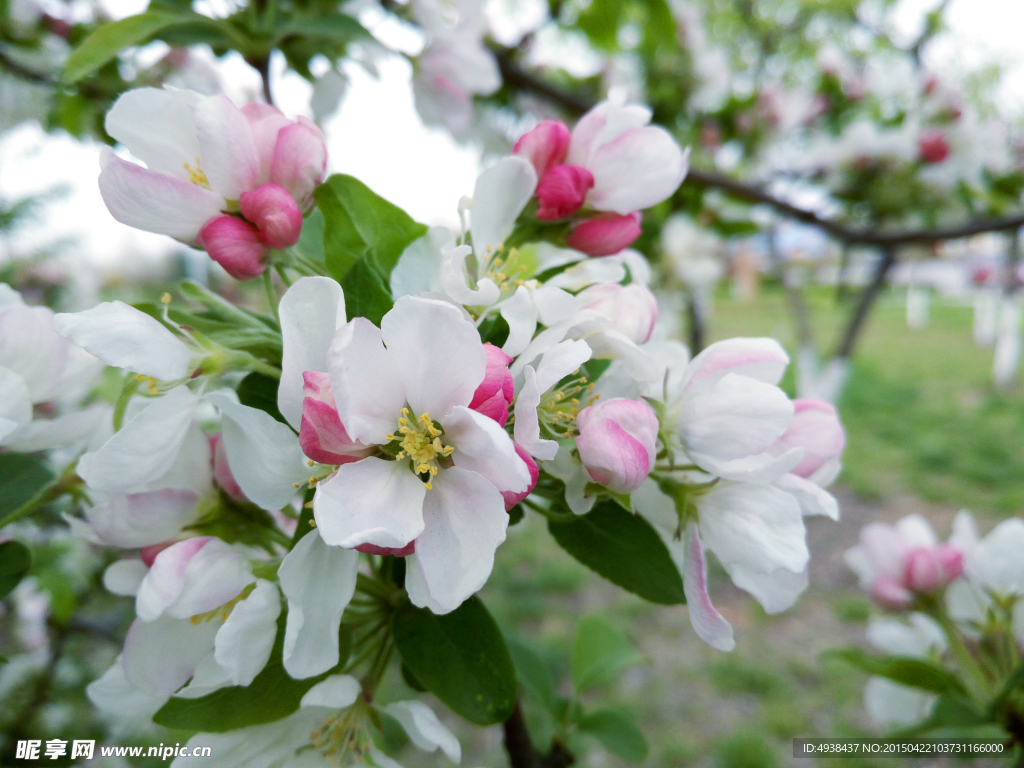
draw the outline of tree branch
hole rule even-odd
[[[0,50],[0,68],[7,70],[10,73],[22,79],[38,84],[52,86],[56,85],[56,81],[48,75],[36,71],[19,63]]]
[[[846,359],[851,357],[853,348],[861,330],[864,322],[873,304],[884,285],[887,275],[896,261],[896,248],[889,246],[883,250],[882,256],[877,266],[871,283],[862,290],[858,303],[849,321],[839,346],[835,354],[835,358]]]
[[[574,756],[556,739],[546,756],[537,751],[533,745],[522,711],[520,702],[517,700],[514,710],[503,725],[504,733],[504,745],[509,758],[510,768],[566,768],[576,762]]]

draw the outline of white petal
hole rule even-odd
[[[109,491],[125,490],[157,479],[164,475],[175,459],[189,432],[198,400],[186,386],[179,386],[155,400],[129,422],[97,451],[83,455],[78,464],[78,473],[94,490]]]
[[[752,338],[736,337],[711,344],[697,355],[687,368],[681,386],[690,386],[709,379],[714,382],[715,377],[731,373],[750,377],[768,384],[777,385],[781,378],[789,361],[788,355],[776,340],[769,338]]]
[[[787,473],[773,483],[783,490],[792,494],[799,503],[803,516],[824,516],[834,520],[839,520],[839,510],[838,503],[834,497],[824,489],[810,481],[791,473]]]
[[[939,696],[898,684],[886,678],[871,677],[866,684],[864,692],[864,707],[869,716],[877,723],[884,726],[910,726],[920,722],[927,718]]]
[[[993,529],[981,543],[971,575],[978,579],[983,585],[1003,595],[1024,595],[1024,559],[1020,556],[1024,548],[1024,521],[1018,518],[1013,518],[1002,522]]]
[[[778,456],[774,456],[767,452],[731,460],[727,460],[691,449],[688,453],[693,462],[709,473],[726,479],[745,482],[772,483],[783,477],[799,464],[802,458],[804,449],[800,447],[795,447]]]
[[[409,245],[401,255],[390,276],[390,285],[393,298],[424,293],[440,293],[444,291],[441,279],[441,267],[444,256],[455,248],[454,234],[445,227],[436,226],[429,229],[427,233]]]
[[[465,263],[466,259],[472,252],[471,248],[465,245],[457,247],[453,246],[445,251],[441,260],[439,272],[439,281],[445,293],[452,299],[460,304],[471,306],[488,306],[497,301],[501,292],[497,285],[489,278],[476,279],[476,289],[470,287]]]
[[[148,572],[148,567],[139,559],[128,559],[115,561],[104,571],[103,578],[104,587],[113,594],[124,596],[135,596],[143,580]]]
[[[538,313],[530,292],[525,286],[519,286],[513,296],[501,304],[500,314],[506,321],[509,327],[509,334],[505,343],[502,347],[502,351],[514,358],[526,349],[533,337],[537,324]]]
[[[796,573],[783,569],[767,574],[753,572],[739,565],[731,565],[727,569],[734,584],[754,596],[769,615],[784,611],[793,605],[808,585],[808,574],[806,570]]]
[[[154,318],[120,301],[101,303],[92,309],[76,313],[62,313],[55,316],[53,325],[56,331],[109,365],[128,369],[137,373],[163,380],[182,379],[189,374],[193,353],[181,340]]]
[[[652,116],[651,110],[641,105],[620,106],[604,101],[595,106],[579,120],[573,130],[566,163],[587,167],[593,154],[600,146],[611,141],[627,130],[648,125]]]
[[[104,119],[106,131],[115,139],[126,146],[133,155],[143,161],[152,170],[186,180],[190,177],[183,164],[188,163],[194,167],[198,162],[200,153],[193,109],[203,98],[200,94],[187,90],[166,90],[154,88],[138,88],[121,94]]]
[[[122,657],[118,656],[113,665],[98,679],[86,686],[86,693],[91,702],[101,711],[131,720],[146,721],[166,703],[167,695],[154,696],[146,694],[127,680],[122,664]]]
[[[496,549],[504,541],[508,520],[502,497],[490,482],[478,474],[456,467],[440,471],[433,481],[433,489],[428,492],[423,504],[423,514],[426,526],[416,541],[416,558],[431,596],[445,612],[453,610],[484,585],[491,572]]]
[[[461,762],[461,747],[456,737],[439,720],[431,708],[423,702],[414,700],[389,703],[383,708],[386,712],[397,719],[416,746],[423,751],[433,752],[440,748],[453,763]]]
[[[442,422],[446,437],[455,448],[452,458],[456,466],[475,472],[486,478],[500,491],[524,492],[530,484],[530,475],[525,463],[518,458],[512,441],[505,430],[492,419],[463,406],[458,406]]]
[[[598,258],[588,258],[554,276],[544,284],[547,286],[560,288],[570,291],[579,291],[588,286],[597,283],[612,283],[617,284],[625,279],[626,273],[621,260],[615,256]]]
[[[264,411],[236,403],[223,394],[212,394],[206,398],[220,409],[222,418],[221,432],[231,471],[246,497],[265,510],[277,510],[287,504],[296,494],[295,483],[304,479],[308,472],[298,439],[294,432]]]
[[[585,474],[582,465],[573,456],[569,449],[559,450],[554,459],[545,463],[544,468],[546,472],[561,480],[565,483],[565,500],[573,513],[579,515],[585,514],[592,509],[596,501],[596,496],[586,494],[586,485],[591,482],[589,477]]]
[[[184,745],[192,751],[196,747],[209,747],[212,755],[201,760],[205,768],[328,768],[332,765],[315,749],[296,751],[309,742],[311,733],[323,727],[328,714],[323,708],[304,708],[281,720],[222,733],[198,733]],[[189,758],[178,757],[171,764],[171,768],[187,768],[198,763]]]
[[[574,373],[580,366],[591,358],[591,350],[585,341],[578,341],[567,340],[559,343],[551,349],[543,354],[537,367],[537,385],[542,393],[546,392],[557,384],[561,379]]]
[[[472,401],[475,390],[483,380],[488,358],[473,323],[465,319],[458,308],[445,302],[417,297],[402,297],[382,319],[381,330],[383,340],[403,382],[408,403],[416,416],[427,412],[435,419],[442,419],[456,406],[466,406]]]
[[[362,692],[360,682],[350,675],[333,675],[318,683],[308,690],[301,700],[300,707],[319,706],[328,707],[332,709],[343,709],[353,704]]]
[[[514,438],[516,443],[533,456],[542,460],[552,460],[558,451],[558,442],[541,438],[537,411],[542,393],[538,385],[536,373],[530,365],[525,367],[525,381],[517,396],[514,408]]]
[[[329,375],[340,418],[350,437],[367,445],[383,444],[388,442],[385,436],[397,429],[397,419],[406,403],[406,393],[392,357],[383,345],[381,331],[365,318],[357,317],[338,330],[330,346],[327,357]]]
[[[594,185],[587,198],[587,203],[596,210],[613,211],[623,215],[652,206],[668,198],[676,191],[686,174],[688,153],[683,151],[667,131],[657,126],[646,126],[625,131],[613,141],[603,145],[594,152],[587,166],[594,176]]]
[[[566,291],[546,284],[532,291],[532,298],[539,314],[540,322],[549,327],[559,322],[570,319],[578,313],[580,306],[580,301],[574,296]]]
[[[258,578],[254,590],[247,598],[236,605],[216,636],[214,655],[216,662],[227,672],[232,685],[248,686],[262,670],[270,658],[277,631],[276,622],[281,610],[280,596],[276,585]]]
[[[577,331],[573,335],[579,334],[590,347],[595,358],[621,359],[631,376],[638,382],[657,382],[663,370],[651,356],[623,334],[608,327],[597,333],[582,334]]]
[[[194,108],[196,129],[200,150],[201,167],[207,178],[211,188],[229,200],[237,200],[243,192],[250,191],[258,186],[260,178],[259,156],[249,123],[245,116],[226,95],[221,94],[201,100]]]
[[[355,590],[359,555],[356,551],[330,547],[323,542],[318,532],[314,530],[304,536],[285,557],[279,569],[280,586],[288,601],[288,612],[283,659],[285,668],[291,676],[300,679],[317,675],[339,664],[339,632],[341,617]]]
[[[25,425],[6,438],[0,437],[2,444],[13,450],[23,452],[34,452],[79,443],[85,443],[98,434],[102,434],[105,428],[109,433],[112,409],[105,404],[98,404],[79,411],[72,411],[56,418],[47,420],[39,419]],[[4,400],[4,395],[0,391],[0,403],[11,403]]]
[[[471,213],[471,231],[474,251],[478,257],[485,259],[499,247],[510,233],[516,220],[532,196],[538,181],[533,164],[523,158],[512,156],[502,159],[478,177],[474,189]]]
[[[289,288],[280,301],[279,309],[283,346],[281,381],[278,390],[278,407],[287,422],[295,429],[299,429],[302,415],[304,371],[327,372],[327,353],[336,330],[347,322],[343,290],[338,282],[328,277],[305,277],[299,279]]]
[[[0,307],[0,364],[18,374],[23,380],[28,389],[31,402],[38,403],[48,401],[60,394],[60,386],[68,368],[71,345],[54,330],[53,323],[54,314],[52,310],[44,306],[30,307],[23,304],[19,301]]]
[[[204,223],[221,212],[225,205],[224,198],[217,193],[183,180],[149,170],[115,156],[107,149],[101,155],[102,168],[98,181],[101,195],[112,216],[118,221],[132,227],[173,237],[183,242],[193,243]]]
[[[153,696],[166,696],[172,694],[188,681],[198,665],[212,650],[216,633],[220,627],[220,622],[216,620],[194,624],[190,620],[162,617],[152,622],[134,621],[126,637],[122,661],[127,680],[146,694]]]
[[[714,648],[724,651],[732,651],[735,646],[732,627],[717,610],[712,603],[707,590],[706,562],[697,524],[691,521],[687,526],[685,534],[685,569],[683,574],[684,588],[692,626],[699,637]]]
[[[725,566],[738,565],[757,573],[770,573],[782,568],[795,572],[801,572],[806,566],[809,556],[805,540],[805,529],[799,506],[791,495],[769,485],[723,482],[697,501],[700,512],[700,532],[707,548],[713,551]]]
[[[9,435],[19,428],[29,424],[32,420],[32,405],[29,390],[23,378],[9,368],[0,366],[0,440],[4,440]]]
[[[408,460],[388,461],[373,456],[340,467],[335,476],[318,485],[313,508],[318,530],[329,545],[351,548],[367,543],[383,547],[403,547],[421,534],[424,525],[422,507],[426,491],[422,482],[411,470]]]

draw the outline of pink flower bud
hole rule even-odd
[[[371,544],[362,544],[355,547],[356,551],[374,555],[404,557],[414,553],[415,551],[415,539],[403,547],[397,548],[383,547]]]
[[[225,447],[221,435],[218,433],[208,437],[211,448],[214,478],[219,486],[225,491],[229,497],[237,501],[243,501],[247,499],[234,477],[229,466]]]
[[[571,136],[569,129],[562,121],[545,120],[518,139],[512,151],[514,155],[519,155],[529,160],[535,167],[538,179],[542,179],[551,168],[562,163],[567,153]]]
[[[287,190],[276,184],[264,184],[249,192],[242,193],[239,199],[241,214],[256,227],[260,241],[271,248],[281,249],[293,245],[298,241],[303,223],[303,216],[294,200]]]
[[[881,576],[872,583],[870,589],[870,597],[882,607],[892,610],[900,610],[908,608],[914,601],[914,595],[901,584],[895,577],[887,576]]]
[[[930,164],[939,163],[946,159],[950,153],[950,149],[947,141],[945,137],[941,132],[935,131],[931,131],[922,135],[919,140],[919,156],[922,161]]]
[[[487,365],[484,378],[475,393],[468,407],[491,418],[504,427],[508,418],[508,408],[514,396],[514,386],[513,377],[507,368],[513,359],[492,344],[484,343],[484,348],[487,355]]]
[[[947,584],[962,576],[964,572],[964,556],[962,551],[949,544],[940,544],[935,549],[936,556],[940,564],[941,580]]]
[[[578,166],[558,165],[551,168],[539,182],[536,192],[539,204],[537,218],[543,220],[554,220],[566,217],[576,212],[583,204],[588,191],[594,184],[593,175],[586,169]]]
[[[519,458],[522,459],[527,466],[530,476],[530,483],[528,487],[524,492],[518,493],[506,491],[500,491],[505,503],[506,512],[510,510],[517,504],[527,497],[535,489],[539,476],[539,469],[537,464],[527,451],[517,444],[513,442],[514,447]]]
[[[317,462],[333,465],[339,465],[356,461],[371,453],[372,449],[350,438],[339,417],[328,374],[323,372],[307,371],[303,373],[304,389],[303,412],[300,427],[299,442],[305,455]]]
[[[585,471],[591,479],[616,493],[629,493],[638,489],[653,467],[656,454],[655,447],[659,425],[656,415],[645,402],[616,397],[585,408],[577,415],[578,434],[576,443]]]
[[[219,264],[233,277],[240,280],[249,280],[260,276],[266,267],[267,248],[261,241],[256,227],[240,219],[227,215],[218,215],[208,220],[200,230],[197,240],[213,259]]]
[[[779,438],[771,449],[774,454],[779,455],[794,447],[804,447],[804,455],[800,462],[789,472],[808,479],[824,465],[840,456],[845,446],[845,432],[835,408],[829,403],[808,399],[797,399],[793,401],[794,417],[785,433]]]
[[[314,190],[323,180],[326,172],[327,154],[325,139],[321,130],[307,118],[300,116],[297,122],[288,125],[278,131],[270,171],[269,180],[284,187],[292,196],[302,211],[312,207]]]
[[[573,228],[566,241],[568,246],[592,256],[603,256],[615,254],[632,244],[641,234],[641,215],[639,210],[626,215],[607,214],[584,221]]]
[[[590,286],[577,295],[582,308],[594,311],[611,321],[613,329],[621,333],[637,344],[643,344],[649,340],[657,318],[657,301],[648,288],[641,283],[635,281],[626,286],[615,284],[598,284]]]
[[[904,581],[907,588],[913,592],[927,594],[939,588],[941,577],[941,566],[932,547],[915,547],[906,552],[905,577]]]

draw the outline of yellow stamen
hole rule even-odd
[[[161,297],[160,301],[164,304],[169,304],[172,299],[170,292],[164,292]]]

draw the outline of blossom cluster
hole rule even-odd
[[[0,320],[35,329],[54,353],[1,369],[14,404],[1,422],[5,440],[26,440],[46,427],[26,418],[31,403],[52,396],[73,353],[126,371],[117,405],[100,413],[111,429],[93,431],[72,464],[90,502],[83,516],[66,518],[77,536],[123,553],[103,574],[108,591],[135,599],[135,617],[118,660],[88,691],[99,708],[134,716],[154,715],[225,689],[255,686],[264,674],[281,674],[305,686],[292,711],[216,736],[215,754],[260,754],[266,766],[352,759],[392,766],[370,734],[382,711],[400,721],[416,746],[459,758],[459,744],[423,702],[379,704],[373,696],[389,655],[374,654],[399,603],[441,617],[460,609],[487,581],[508,528],[529,510],[562,525],[603,508],[653,532],[684,593],[696,634],[717,649],[733,648],[733,630],[709,598],[706,549],[714,553],[733,581],[773,613],[790,607],[808,582],[804,516],[838,517],[838,505],[825,488],[838,474],[845,436],[834,407],[818,401],[792,400],[778,387],[789,357],[773,339],[728,339],[691,356],[683,345],[664,336],[645,258],[628,247],[640,233],[641,211],[673,195],[685,176],[687,154],[639,107],[601,103],[572,129],[554,120],[540,123],[479,177],[458,233],[436,226],[408,242],[387,278],[388,309],[374,319],[356,314],[365,301],[326,267],[291,254],[327,165],[321,134],[305,121],[292,122],[270,107],[145,88],[123,95],[108,116],[107,127],[147,168],[107,153],[99,184],[114,217],[200,247],[239,279],[278,272],[287,287],[270,317],[243,311],[194,286],[188,295],[218,315],[220,325],[183,320],[167,294],[162,304],[139,308],[115,301],[56,317],[9,301]],[[271,401],[253,402],[245,387],[254,375],[272,383]],[[270,353],[241,343],[253,334],[273,340]],[[356,634],[354,650],[343,639],[347,628],[370,627]],[[28,350],[41,344],[22,332]]]

